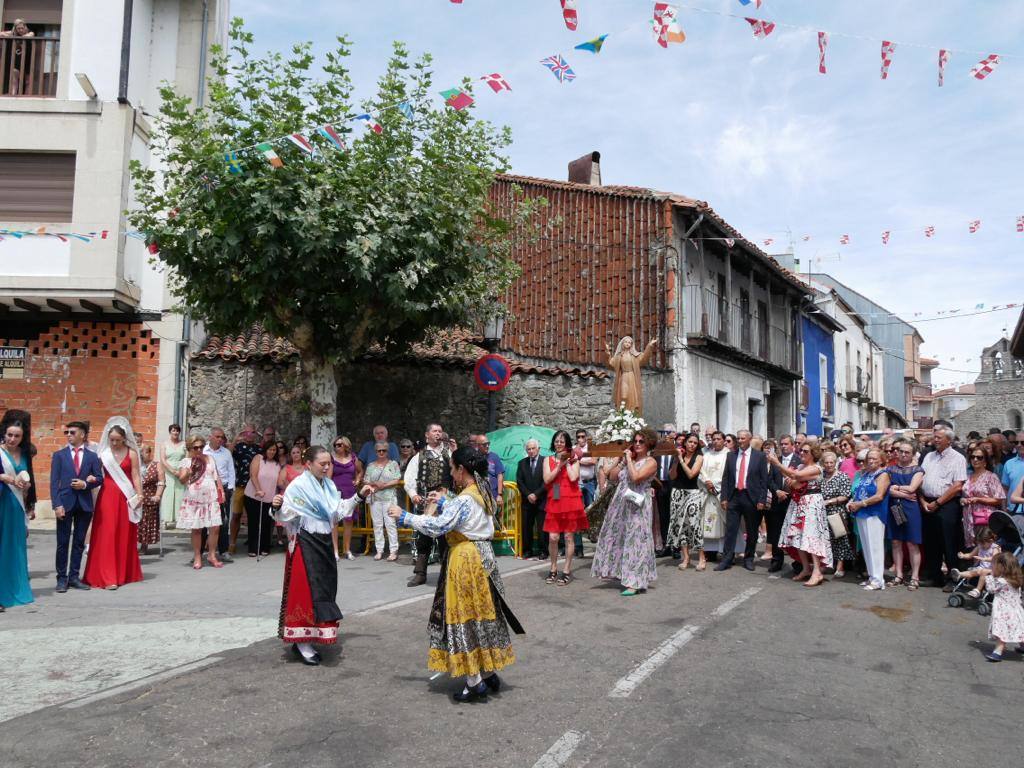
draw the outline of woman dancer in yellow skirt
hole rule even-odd
[[[517,634],[523,634],[523,629],[507,605],[491,542],[494,532],[494,502],[487,485],[487,459],[473,448],[466,446],[456,450],[451,459],[452,481],[459,494],[453,498],[440,498],[436,515],[415,515],[393,506],[388,513],[403,527],[410,527],[434,538],[445,536],[449,546],[447,560],[442,565],[429,622],[430,648],[427,668],[466,678],[464,689],[453,696],[456,701],[471,701],[500,690],[501,682],[496,672],[516,661],[509,634],[509,626]]]

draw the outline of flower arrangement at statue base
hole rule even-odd
[[[619,408],[610,410],[608,416],[602,421],[595,434],[595,439],[598,443],[627,442],[632,439],[635,432],[647,426],[643,418],[626,408],[624,402]]]

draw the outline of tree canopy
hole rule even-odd
[[[335,386],[328,374],[376,346],[398,352],[436,328],[473,324],[500,309],[498,299],[518,273],[510,254],[510,234],[520,222],[498,219],[488,211],[488,191],[496,174],[505,170],[510,133],[474,116],[471,109],[457,111],[442,105],[434,85],[429,54],[412,61],[406,48],[398,42],[372,97],[356,106],[346,62],[352,44],[343,36],[326,56],[319,76],[309,42],[294,45],[289,54],[254,55],[252,34],[235,18],[226,50],[214,48],[206,103],[197,105],[165,83],[152,146],[163,167],[156,170],[132,165],[138,207],[127,216],[157,246],[159,261],[171,268],[172,290],[183,308],[216,333],[236,333],[259,321],[269,332],[289,339],[300,351],[304,373],[319,377],[320,392],[313,395],[314,432],[333,434]],[[274,168],[255,145],[301,132],[317,150],[312,156],[285,139],[273,144],[284,165]],[[315,132],[319,126],[330,125],[346,142],[340,150]],[[352,120],[366,112],[383,129],[378,133]],[[230,173],[224,154],[237,150],[241,173]],[[526,203],[514,216],[529,218]],[[317,429],[317,409],[325,418]]]

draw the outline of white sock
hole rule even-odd
[[[482,679],[481,674],[477,674],[473,675],[468,675],[466,679],[466,684],[467,688],[472,688],[477,686],[481,683]]]
[[[304,658],[311,659],[317,654],[311,643],[297,643],[297,648]]]

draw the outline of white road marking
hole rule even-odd
[[[585,738],[585,734],[577,731],[569,730],[553,744],[551,748],[535,762],[533,768],[558,768],[565,764]]]
[[[221,656],[213,656],[134,681],[103,690],[97,693],[77,699],[62,705],[61,708],[74,709],[136,689],[152,685],[177,676],[209,666],[222,660]]]
[[[609,698],[627,698],[635,688],[683,647],[694,637],[699,627],[692,625],[687,625],[672,635],[657,648],[649,657],[626,676],[620,679],[608,694]]]
[[[645,660],[624,677],[618,680],[608,695],[611,698],[626,698],[657,669],[664,664],[690,641],[702,627],[695,625],[685,625],[666,640]],[[760,591],[763,587],[752,587],[740,593],[716,608],[711,615],[713,621],[723,617],[745,601]]]

